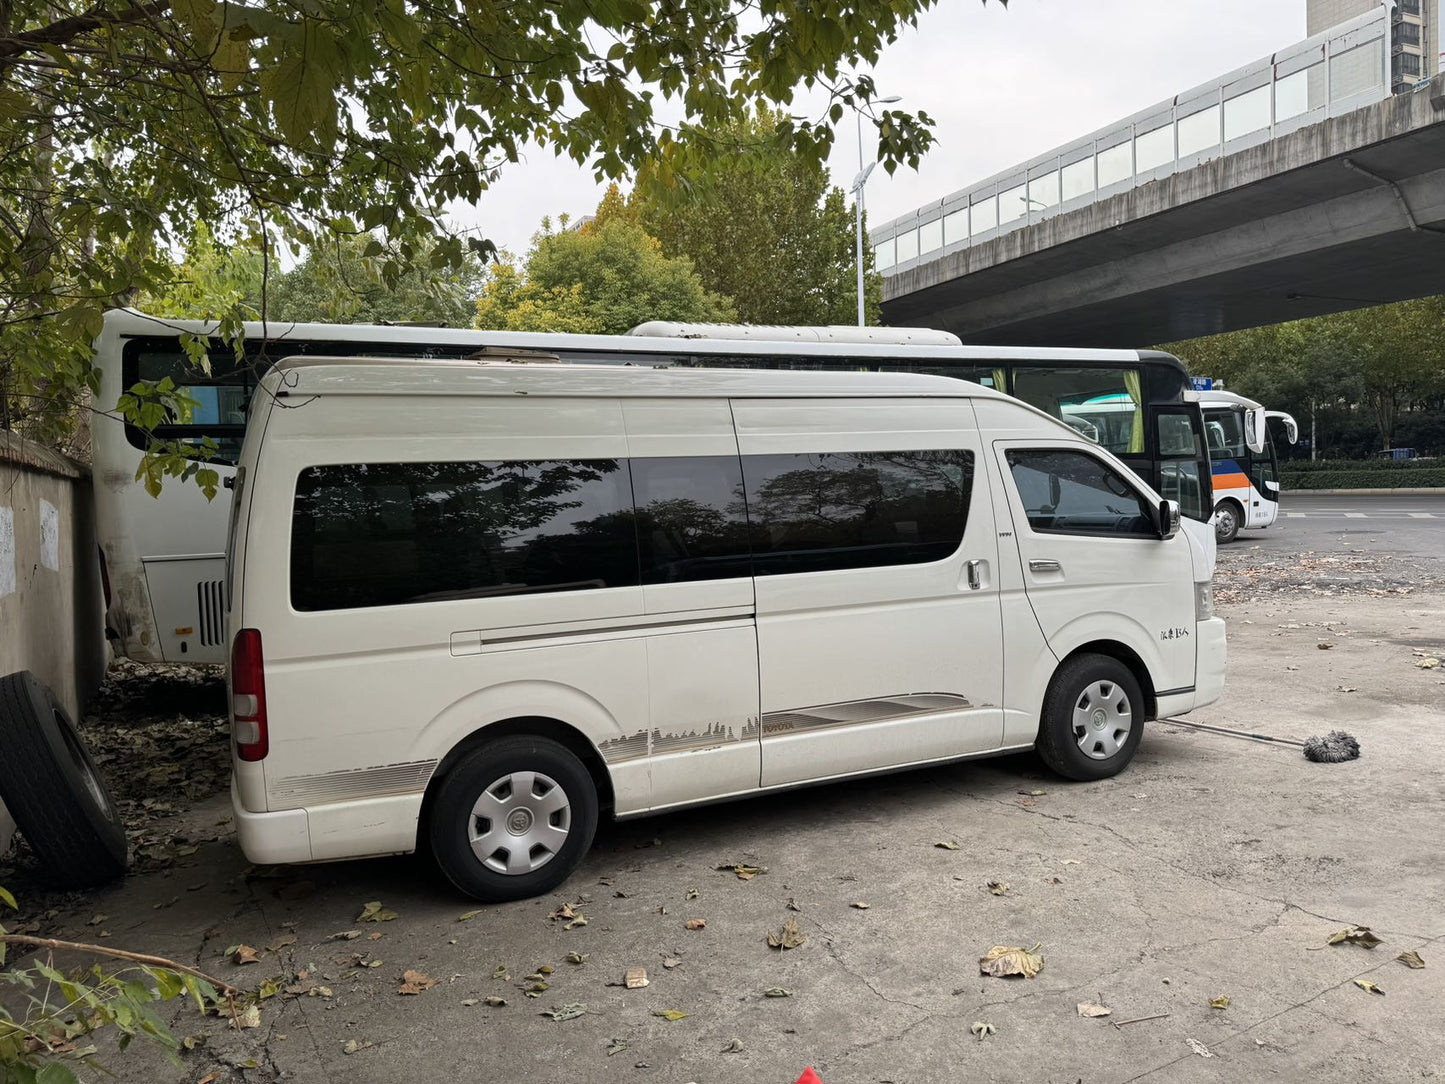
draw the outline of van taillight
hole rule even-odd
[[[269,750],[261,634],[256,629],[243,629],[237,633],[233,645],[231,664],[231,678],[233,733],[238,757],[244,761],[259,761],[265,758]]]

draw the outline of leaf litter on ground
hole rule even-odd
[[[1112,1014],[1112,1010],[1102,1004],[1098,1003],[1081,1002],[1076,1005],[1076,1010],[1079,1016],[1088,1018],[1103,1017],[1108,1016]]]
[[[372,901],[365,904],[361,912],[356,919],[357,922],[373,922],[378,923],[392,921],[399,917],[396,911],[387,909],[378,901]]]
[[[1373,934],[1369,927],[1357,926],[1349,926],[1334,933],[1327,940],[1327,944],[1332,945],[1346,943],[1354,944],[1368,949],[1372,949],[1382,943],[1382,939]]]
[[[1418,953],[1412,950],[1401,953],[1394,958],[1409,968],[1416,969],[1424,969],[1425,963]]]
[[[806,943],[807,938],[802,932],[796,920],[788,919],[784,924],[780,932],[767,934],[767,942],[770,947],[781,950],[790,950],[801,946]]]

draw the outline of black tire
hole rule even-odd
[[[1071,657],[1056,671],[1044,699],[1036,748],[1046,765],[1061,776],[1078,781],[1099,780],[1119,774],[1132,759],[1141,739],[1145,718],[1145,702],[1136,678],[1124,664],[1109,656],[1088,654]],[[1121,724],[1127,721],[1127,733],[1121,733]]]
[[[1215,532],[1217,544],[1222,545],[1234,542],[1243,524],[1244,514],[1242,507],[1231,499],[1226,499],[1217,504],[1215,512]]]
[[[47,878],[60,887],[79,888],[98,886],[120,878],[128,867],[128,842],[115,802],[71,719],[52,691],[29,671],[22,671],[0,679],[0,795],[31,848],[45,866]]]
[[[561,884],[576,868],[591,846],[598,820],[598,798],[593,778],[578,757],[558,742],[542,737],[517,736],[497,739],[467,753],[441,781],[429,809],[428,832],[431,850],[441,871],[459,890],[483,902],[500,902],[523,899],[545,893]],[[532,792],[524,796],[509,785],[518,772],[536,775]],[[475,812],[489,793],[503,817],[488,818]],[[509,873],[502,867],[525,862],[528,869]],[[481,853],[492,841],[498,846],[488,854]],[[565,803],[565,811],[551,808],[558,801]]]

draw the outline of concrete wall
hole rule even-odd
[[[102,598],[89,471],[82,465],[0,429],[0,676],[28,669],[49,685],[76,719],[103,679],[107,660]],[[0,854],[8,849],[13,824],[0,803]]]

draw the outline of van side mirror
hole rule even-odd
[[[1170,540],[1180,531],[1180,505],[1175,501],[1167,499],[1162,499],[1159,504],[1157,517],[1158,529],[1161,540]]]

